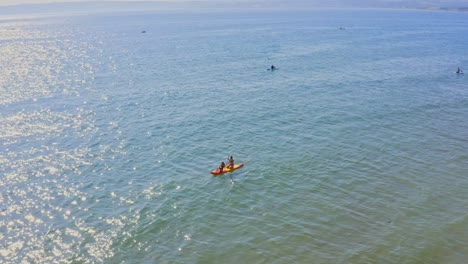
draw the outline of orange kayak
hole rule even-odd
[[[235,164],[233,168],[227,168],[225,167],[221,172],[219,169],[212,171],[211,170],[211,174],[215,175],[219,175],[229,172],[231,172],[238,169],[242,168],[245,165],[242,163],[240,164]]]

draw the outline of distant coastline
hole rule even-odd
[[[447,11],[464,12],[468,12],[468,7],[451,8],[435,7],[436,8],[432,7],[428,8],[424,8],[421,10],[436,11]]]

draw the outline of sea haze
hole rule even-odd
[[[468,68],[468,13],[443,12],[360,10],[328,10],[293,12],[256,11],[130,12],[29,19],[1,19],[0,33],[0,263],[286,263],[463,263],[468,257],[468,85],[468,76],[454,71]],[[209,173],[231,154],[244,168],[217,178]],[[275,64],[277,71],[267,70]]]

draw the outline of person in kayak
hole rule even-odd
[[[228,163],[227,168],[230,169],[234,168],[234,161],[233,156],[230,156],[229,160],[228,158]]]
[[[225,167],[225,163],[223,162],[222,161],[218,168],[218,171],[221,172],[222,172]]]

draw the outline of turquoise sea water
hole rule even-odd
[[[122,13],[20,20],[0,20],[0,263],[464,263],[468,257],[468,75],[455,75],[457,67],[468,69],[468,13],[364,10],[322,10],[297,12],[170,12]],[[210,172],[231,154],[238,163],[245,163],[245,167],[231,174],[214,178]],[[273,64],[280,70],[272,72],[266,69]]]

